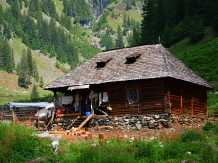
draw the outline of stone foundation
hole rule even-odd
[[[167,128],[171,127],[175,124],[179,124],[185,126],[190,126],[194,124],[195,123],[202,122],[206,122],[208,118],[199,118],[187,117],[182,115],[170,114],[166,114],[138,115],[134,115],[126,114],[128,115],[120,116],[108,116],[102,117],[94,116],[89,123],[89,127],[107,126],[111,128],[128,129],[136,130],[140,130],[142,128],[156,129]]]

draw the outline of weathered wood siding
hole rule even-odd
[[[169,83],[170,100],[170,104],[171,108],[170,112],[172,113],[179,114],[184,114],[190,116],[207,116],[207,91],[204,87],[185,82],[173,79],[170,79],[168,85]]]
[[[130,83],[125,82],[122,82],[118,83],[113,83],[108,85],[107,91],[109,99],[110,105],[111,106],[113,110],[109,113],[112,115],[116,115],[133,114],[139,114],[139,104],[135,104],[131,105],[127,104],[126,97],[126,85],[129,85]],[[135,86],[137,86],[136,84],[135,82]],[[133,84],[132,82],[131,84]]]
[[[164,94],[165,86],[164,79],[154,79],[150,80],[132,81],[113,83],[108,84],[107,89],[110,105],[112,108],[111,115],[116,115],[133,114],[137,115],[138,114],[152,114],[163,113],[165,104],[164,103]],[[129,88],[136,88],[138,89],[139,97],[139,102],[135,104],[128,104],[128,103],[126,99],[126,89],[128,89]]]
[[[165,86],[164,83],[164,79],[154,79],[152,80],[146,80],[143,82],[142,82],[140,87],[141,89],[141,113],[146,114],[154,114],[163,113],[164,111],[164,90]]]

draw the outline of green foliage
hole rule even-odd
[[[195,130],[187,130],[185,131],[184,131],[180,137],[180,141],[182,142],[186,142],[201,141],[203,139],[203,135],[199,132]]]
[[[44,80],[42,76],[40,78],[39,85],[42,89],[44,86]]]
[[[17,73],[19,77],[18,80],[18,85],[22,87],[28,88],[31,83],[31,78],[33,78],[37,83],[39,80],[39,75],[37,69],[36,63],[35,60],[32,59],[32,54],[30,48],[27,49],[27,54],[25,50],[23,50],[22,56],[20,62],[17,67]]]
[[[12,73],[12,72],[14,68],[14,58],[12,50],[10,46],[7,42],[6,40],[2,39],[1,35],[0,37],[0,69],[7,71],[7,72]]]
[[[42,11],[49,16],[54,17],[52,18],[56,18],[57,17],[55,5],[54,1],[50,0],[43,0],[41,4],[42,6]]]
[[[116,45],[117,48],[123,48],[124,47],[123,38],[122,30],[120,26],[118,26],[118,30],[117,34]]]
[[[72,17],[76,18],[74,19],[74,23],[79,23],[83,25],[86,24],[88,24],[92,18],[92,16],[91,12],[90,7],[86,2],[85,0],[63,0],[64,9],[64,13],[71,17]]]
[[[1,149],[0,156],[0,163],[13,162],[28,162],[28,160],[32,159],[38,156],[42,156],[46,154],[47,154],[49,150],[51,153],[51,148],[48,144],[51,142],[49,140],[43,139],[40,140],[40,138],[32,136],[31,135],[34,131],[21,125],[19,126],[13,123],[8,124],[0,123],[0,151]]]
[[[213,158],[217,156],[215,154],[213,148],[211,145],[206,144],[204,148],[202,148],[201,153],[201,155],[200,155],[202,159],[202,162],[216,162],[217,161],[217,157],[216,160]]]
[[[205,26],[213,26],[215,31],[217,24],[217,12],[213,6],[218,4],[218,1],[200,1],[196,0],[192,1],[188,0],[184,2],[180,0],[179,1],[167,0],[164,1],[160,0],[144,0],[143,10],[142,17],[143,17],[141,30],[142,44],[153,44],[158,42],[158,37],[161,36],[161,41],[164,46],[168,47],[181,40],[189,36],[192,42],[199,42],[204,35],[205,31]]]
[[[59,69],[63,71],[64,73],[68,73],[70,71],[67,69],[57,61],[56,60],[55,66]]]
[[[109,50],[114,49],[114,44],[113,40],[110,36],[102,35],[101,37],[100,44],[103,48],[105,45],[106,50]]]
[[[32,87],[31,98],[30,96],[31,101],[37,101],[39,98],[39,94],[38,90],[37,85],[34,84],[33,89]]]
[[[109,13],[109,11],[108,13],[107,11],[103,13],[100,18],[98,22],[98,24],[97,24],[99,29],[103,28],[107,26],[107,19],[106,19]]]
[[[201,128],[205,131],[209,131],[215,129],[215,127],[214,123],[210,122],[206,122],[206,124]]]
[[[216,55],[218,51],[218,39],[215,39],[199,47],[194,50],[184,54],[180,58],[185,64],[199,75],[208,81],[212,83],[216,81],[217,81],[218,77],[218,73],[217,75],[218,70],[216,64],[218,63],[218,59]],[[208,64],[209,63],[211,64]]]
[[[125,10],[127,11],[131,9],[131,5],[132,4],[128,3],[127,2]]]
[[[107,162],[114,163],[112,162],[131,163],[154,162],[181,162],[185,160],[189,162],[216,162],[218,155],[216,149],[218,144],[211,143],[211,139],[217,137],[215,133],[210,134],[208,139],[203,138],[203,139],[196,138],[194,139],[190,139],[190,134],[194,134],[194,138],[197,131],[192,132],[192,131],[188,134],[185,133],[186,137],[184,142],[181,138],[184,133],[177,139],[169,140],[164,138],[151,141],[135,141],[131,142],[127,140],[121,140],[117,141],[116,139],[108,141],[104,140],[92,142],[87,141],[69,144],[65,144],[67,148],[65,151],[59,151],[57,155],[50,155],[51,150],[49,146],[47,145],[48,141],[44,139],[39,142],[37,141],[40,139],[30,136],[31,132],[25,128],[21,130],[19,126],[19,131],[14,132],[14,124],[12,124],[8,127],[0,124],[0,142],[2,137],[4,143],[0,143],[0,145],[0,149],[4,149],[0,155],[5,159],[1,162],[12,162],[15,160],[4,160],[7,159],[14,159],[16,155],[18,162],[26,162],[30,159],[39,156],[43,156],[46,158],[46,162],[73,162],[77,163],[86,162],[94,162],[103,163]],[[22,145],[24,147],[19,147],[21,152],[25,149],[28,150],[27,153],[23,152],[18,153],[17,146]],[[28,157],[24,160],[23,155],[27,156],[28,153]],[[19,143],[12,143],[18,140],[19,140]],[[36,147],[35,141],[38,143]],[[6,157],[10,155],[14,157]],[[2,146],[8,149],[1,148]],[[10,128],[10,132],[5,132],[9,130]],[[22,141],[23,138],[26,141]]]
[[[205,28],[203,21],[200,17],[201,16],[194,15],[191,25],[190,36],[191,41],[193,42],[197,42],[198,41],[204,36]]]
[[[102,142],[102,145],[98,146],[95,148],[89,148],[91,147],[83,148],[78,148],[78,145],[76,148],[72,145],[70,149],[72,150],[70,151],[77,151],[81,154],[77,155],[77,156],[74,161],[77,162],[94,162],[103,163],[107,162],[114,163],[120,162],[121,163],[131,163],[136,162],[134,156],[134,148],[128,147],[125,148],[123,145],[124,145],[124,142],[120,144],[120,146],[119,147],[116,142],[115,146],[105,144],[107,143]]]
[[[154,143],[149,142],[141,143],[142,142],[136,144],[136,145],[138,149],[136,156],[137,157],[141,158],[145,157],[150,158],[154,156],[155,150]]]

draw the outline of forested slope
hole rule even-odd
[[[10,74],[18,75],[16,79],[17,81],[16,90],[23,91],[24,87],[29,93],[34,84],[40,85],[48,83],[92,57],[102,50],[109,50],[119,48],[149,44],[161,43],[180,59],[189,67],[199,75],[208,81],[215,89],[214,91],[209,93],[209,102],[214,106],[218,106],[218,102],[216,95],[218,79],[218,67],[217,53],[218,20],[217,0],[205,0],[201,1],[197,0],[132,0],[42,0],[0,0],[0,65],[1,75]],[[0,80],[0,84],[4,86],[5,80]],[[0,92],[5,92],[4,87],[0,87]],[[25,67],[31,59],[30,65]],[[12,95],[13,91],[8,94]]]

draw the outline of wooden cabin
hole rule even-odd
[[[95,103],[93,104],[96,108],[111,107],[110,115],[120,115],[131,114],[135,115],[148,114],[171,113],[188,115],[189,116],[207,116],[207,90],[212,89],[212,87],[203,79],[197,75],[160,44],[126,48],[111,51],[101,52],[91,59],[75,69],[52,82],[44,88],[47,90],[52,90],[56,95],[56,92],[61,92],[67,95],[74,95],[78,92],[83,96],[86,94],[90,94],[91,90],[96,95],[94,99]]]

